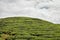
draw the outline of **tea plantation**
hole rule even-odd
[[[43,20],[34,18],[24,17],[10,17],[8,18],[4,18],[0,19],[0,40],[60,40],[60,24],[54,24]]]

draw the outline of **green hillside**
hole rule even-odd
[[[34,18],[24,17],[12,17],[8,18],[4,18],[0,19],[0,40],[60,40],[60,24],[55,24],[42,20]]]

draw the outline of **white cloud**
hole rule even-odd
[[[59,5],[60,1],[60,0],[0,0],[0,18],[6,17],[17,16],[24,16],[37,18],[50,21],[56,23],[60,23],[59,19],[60,21],[60,3]]]

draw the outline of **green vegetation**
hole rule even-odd
[[[0,40],[60,40],[60,24],[55,24],[42,20],[34,18],[24,17],[12,17],[8,18],[4,18],[0,19]]]

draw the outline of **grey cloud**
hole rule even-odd
[[[0,18],[6,17],[17,16],[24,16],[37,18],[47,20],[54,23],[60,23],[59,19],[60,21],[60,8],[59,10],[60,6],[60,3],[59,5],[60,1],[60,0],[56,0],[58,1],[54,0],[55,1],[50,0],[0,0]],[[57,8],[58,8],[58,9],[57,10]]]
[[[4,3],[9,3],[16,2],[16,0],[0,0],[1,1],[6,2]]]

